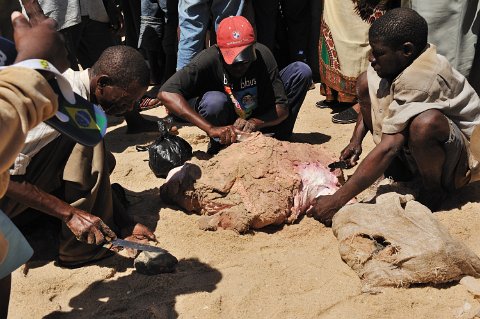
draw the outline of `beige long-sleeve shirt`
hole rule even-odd
[[[26,136],[28,131],[44,120],[54,115],[58,108],[57,96],[43,76],[39,72],[27,68],[15,67],[11,67],[0,71],[0,199],[4,195],[8,185],[9,177],[8,170],[23,147]]]
[[[430,44],[428,48],[390,84],[384,79],[380,79],[370,65],[367,72],[372,111],[373,139],[377,145],[380,141],[383,133],[394,134],[403,131],[415,116],[429,109],[438,109],[456,124],[465,136],[469,140],[475,126],[480,124],[480,98],[464,77],[448,63],[445,57],[437,54],[435,46]]]

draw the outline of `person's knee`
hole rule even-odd
[[[310,67],[305,63],[300,61],[297,61],[292,63],[292,67],[296,70],[297,77],[302,80],[302,82],[306,83],[310,85],[312,81],[312,71]]]
[[[428,110],[416,116],[411,122],[409,129],[409,144],[412,143],[416,145],[428,142],[433,140],[440,141],[444,141],[448,139],[449,133],[449,126],[447,118],[438,110]]]
[[[217,117],[225,111],[228,100],[227,96],[223,92],[215,91],[211,91],[205,93],[199,103],[198,108],[198,112],[203,118]]]

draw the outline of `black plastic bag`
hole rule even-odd
[[[156,176],[162,178],[166,177],[169,171],[174,168],[182,165],[192,157],[192,148],[189,143],[179,136],[173,135],[169,132],[172,123],[168,119],[158,121],[160,136],[155,141],[155,142],[148,146],[138,146],[135,148],[139,151],[149,151],[149,166]]]

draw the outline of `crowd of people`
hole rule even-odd
[[[63,267],[76,267],[103,259],[113,253],[102,245],[118,236],[133,241],[147,242],[156,240],[152,230],[132,220],[127,211],[128,202],[121,186],[109,181],[116,162],[104,141],[92,147],[41,122],[55,115],[59,106],[59,93],[52,81],[54,77],[66,79],[76,94],[97,105],[108,115],[123,116],[127,123],[127,134],[157,130],[157,124],[142,117],[140,110],[163,105],[176,120],[190,122],[211,137],[207,152],[212,155],[236,141],[239,133],[260,131],[282,140],[289,140],[308,90],[317,82],[325,99],[316,103],[318,108],[332,108],[334,124],[356,123],[350,142],[339,155],[347,168],[355,167],[362,154],[362,141],[370,131],[376,146],[362,161],[355,172],[335,194],[317,198],[308,214],[328,225],[337,211],[383,175],[402,182],[420,176],[423,188],[417,200],[435,211],[450,192],[468,184],[475,162],[470,153],[470,137],[480,122],[480,89],[478,35],[480,28],[480,4],[469,1],[400,1],[324,0],[319,7],[311,1],[189,0],[88,0],[21,0],[17,6],[0,1],[0,7],[7,8],[0,17],[0,65],[8,66],[0,70],[0,131],[3,137],[0,145],[0,319],[7,316],[12,271],[31,258],[32,249],[11,220],[31,208],[62,220],[58,261]],[[32,59],[46,61],[63,74],[54,75],[27,67]],[[24,13],[14,12],[6,23],[5,12],[22,9]],[[312,31],[316,11],[318,7],[318,27]]]

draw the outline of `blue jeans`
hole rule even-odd
[[[281,140],[285,140],[289,139],[292,133],[296,119],[307,92],[312,80],[312,72],[309,66],[302,62],[295,62],[288,65],[280,71],[280,76],[283,83],[288,100],[289,115],[286,120],[275,126],[266,128],[261,132],[268,133],[273,133],[276,138]],[[209,91],[202,96],[196,108],[197,112],[210,123],[216,126],[224,126],[233,124],[238,117],[235,112],[231,101],[224,92],[216,91]]]
[[[164,33],[165,15],[166,1],[161,1],[162,5],[156,0],[141,0],[140,30],[139,35],[138,48],[143,48],[147,50],[157,51],[161,51],[163,34]],[[162,10],[162,6],[164,6],[164,10]]]
[[[213,17],[216,30],[221,20],[226,17],[231,16],[239,16],[242,12],[245,0],[213,0],[210,6],[209,0],[180,0],[178,6],[180,34],[178,48],[177,71],[186,66],[197,53],[204,49],[205,45],[205,37],[211,14]]]

